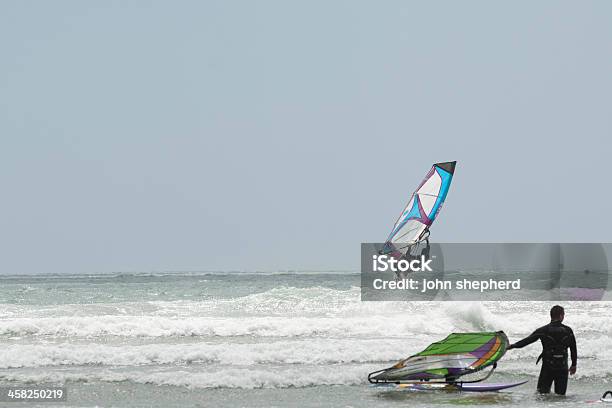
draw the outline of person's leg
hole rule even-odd
[[[550,393],[551,386],[553,381],[552,373],[550,369],[549,370],[544,363],[541,368],[540,374],[538,380],[537,389],[539,393],[545,394]]]
[[[565,395],[567,387],[568,379],[568,373],[567,369],[562,369],[560,370],[556,370],[554,376],[554,390],[556,394],[561,395]]]

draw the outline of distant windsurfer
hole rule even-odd
[[[407,248],[406,252],[399,258],[409,262],[414,260],[418,260],[425,256],[425,259],[429,259],[430,254],[430,250],[429,235],[430,234],[429,227],[426,227],[419,237],[418,241]],[[395,275],[395,279],[398,280],[406,279],[409,273],[405,272],[398,271]]]
[[[529,336],[509,346],[507,350],[521,348],[540,340],[544,349],[536,361],[536,365],[542,359],[542,365],[538,381],[537,388],[538,392],[543,393],[549,393],[553,382],[554,382],[554,393],[561,395],[565,395],[567,387],[568,377],[568,373],[572,375],[576,373],[577,357],[577,352],[576,341],[572,329],[562,323],[564,316],[564,308],[558,305],[554,305],[550,311],[551,323],[539,328]],[[570,349],[571,357],[571,365],[568,369],[568,348]]]

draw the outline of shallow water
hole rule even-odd
[[[537,345],[507,353],[489,382],[531,380],[526,385],[502,392],[482,394],[380,391],[367,385],[367,373],[387,366],[454,331],[504,330],[514,342],[547,321],[549,302],[431,302],[360,302],[359,274],[294,272],[274,274],[242,273],[220,273],[10,277],[0,279],[0,386],[45,383],[67,384],[69,406],[404,406],[539,406],[578,407],[612,387],[612,312],[612,303],[566,303],[566,322],[577,334],[580,361],[577,375],[571,380],[567,397],[539,397],[534,391],[539,367],[534,364],[541,347]]]

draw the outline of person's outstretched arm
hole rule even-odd
[[[527,337],[509,346],[508,349],[511,349],[522,348],[530,344],[531,344],[540,339],[541,336],[540,329],[537,329],[537,330]]]
[[[576,341],[573,332],[570,328],[571,333],[570,337],[570,341],[569,345],[572,364],[569,370],[570,374],[574,375],[576,371],[577,361],[577,350]]]

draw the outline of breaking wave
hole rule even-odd
[[[19,344],[7,345],[0,350],[0,368],[46,367],[55,366],[88,365],[123,366],[171,364],[217,364],[243,366],[267,364],[339,364],[394,361],[404,357],[406,341],[402,340],[387,341],[384,348],[379,347],[380,340],[332,339],[312,339],[308,341],[280,341],[268,343],[234,343],[152,344],[121,346],[115,346],[95,344],[74,344],[66,343],[50,345],[23,345]]]
[[[274,388],[364,384],[367,373],[415,352],[452,332],[504,330],[514,342],[545,322],[550,302],[361,302],[359,287],[340,289],[317,286],[304,287],[280,286],[242,296],[224,296],[185,300],[153,300],[90,304],[72,303],[40,305],[0,304],[0,379],[6,381],[62,382],[75,381],[132,382],[142,384],[169,385],[197,388]],[[577,378],[612,378],[612,365],[606,351],[612,348],[612,317],[609,313],[610,303],[567,303],[567,322],[576,331],[581,362]],[[537,375],[537,367],[531,365],[539,353],[539,346],[508,352],[503,360],[504,373],[520,375]]]

